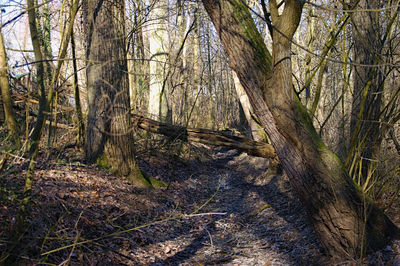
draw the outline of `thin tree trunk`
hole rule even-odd
[[[53,108],[57,106],[57,96],[54,104],[53,101],[54,90],[59,79],[61,72],[61,68],[63,65],[65,58],[67,54],[67,49],[69,45],[71,37],[73,33],[73,28],[75,17],[77,13],[79,6],[79,0],[71,1],[70,16],[70,21],[68,27],[65,32],[61,34],[62,40],[59,51],[58,60],[57,66],[52,73],[48,73],[51,77],[51,81],[48,93],[48,101],[53,113]],[[45,40],[45,51],[47,51],[47,57],[51,56],[51,46],[49,49],[50,41],[50,24],[50,20],[47,7],[45,10],[46,18],[45,28],[47,29],[45,32],[46,36]],[[52,132],[52,121],[50,121],[49,131],[48,138],[48,144],[50,147],[51,141],[51,135],[55,133],[56,127],[54,127],[54,132]],[[56,118],[57,110],[54,110],[55,114],[53,119],[56,124]],[[51,70],[50,66],[47,70]]]
[[[36,9],[34,0],[27,0],[27,6],[29,23],[29,27],[31,35],[32,44],[34,51],[37,70],[37,77],[39,88],[39,109],[36,123],[30,139],[29,158],[28,168],[26,174],[23,198],[20,205],[14,229],[16,234],[14,234],[16,241],[20,241],[18,239],[25,230],[25,217],[27,212],[27,208],[31,199],[31,194],[34,175],[36,158],[37,158],[39,145],[43,127],[46,117],[45,112],[47,109],[47,102],[45,93],[44,78],[44,71],[43,58],[41,50],[36,22]]]
[[[266,137],[265,133],[263,129],[255,120],[252,116],[253,111],[249,100],[248,97],[235,72],[233,72],[233,75],[236,92],[238,97],[247,121],[249,125],[251,133],[252,138],[256,141],[266,141]]]
[[[15,116],[12,105],[12,101],[10,91],[8,68],[7,57],[3,37],[1,30],[0,31],[0,78],[1,96],[3,103],[5,118],[8,128],[13,139],[18,148],[20,146],[20,142],[18,128],[15,118]],[[1,104],[0,108],[2,108]]]
[[[81,106],[80,97],[80,93],[78,81],[78,73],[76,55],[74,32],[72,30],[71,35],[71,40],[70,38],[72,55],[73,71],[73,77],[74,95],[75,101],[76,113],[78,120],[78,139],[83,145],[85,142],[85,128],[83,116]]]
[[[383,137],[379,134],[380,126],[380,114],[382,99],[384,88],[384,80],[382,71],[382,67],[376,66],[380,61],[382,47],[381,30],[379,19],[380,14],[378,12],[362,11],[357,11],[357,9],[361,9],[366,10],[380,8],[380,0],[353,0],[352,2],[356,11],[352,14],[352,19],[354,47],[354,61],[356,64],[354,67],[354,85],[352,107],[351,113],[350,132],[351,136],[350,151],[347,162],[351,165],[351,160],[361,167],[362,177],[357,177],[360,179],[367,179],[370,171],[376,167],[374,160],[381,143]],[[357,169],[353,168],[353,172],[359,172]],[[367,67],[364,65],[371,65]]]
[[[269,137],[287,175],[298,196],[305,207],[311,222],[326,252],[337,258],[358,258],[366,252],[384,247],[389,239],[399,234],[398,228],[372,203],[355,187],[337,156],[327,148],[315,131],[305,108],[293,92],[291,64],[291,40],[300,20],[302,7],[299,1],[291,0],[285,1],[284,11],[279,15],[276,0],[270,0],[270,9],[273,28],[273,55],[269,53],[256,27],[246,6],[240,0],[228,1],[203,0],[204,5],[217,30],[229,58],[230,66],[237,74],[251,102],[255,112]]]
[[[0,125],[2,125],[5,121],[5,115],[4,111],[3,102],[1,94],[0,95]]]
[[[156,0],[150,13],[150,32],[149,41],[151,58],[150,63],[150,76],[149,107],[148,111],[153,118],[160,121],[169,121],[169,109],[166,94],[166,76],[167,52],[168,35],[167,31],[168,11],[168,0]]]

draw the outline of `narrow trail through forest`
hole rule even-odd
[[[325,265],[331,263],[322,252],[312,228],[308,225],[304,210],[292,191],[285,175],[279,176],[267,174],[268,160],[225,149],[216,149],[197,154],[190,159],[175,159],[170,155],[160,153],[139,158],[140,167],[149,174],[170,184],[169,188],[153,189],[134,188],[126,181],[112,175],[97,166],[85,166],[80,163],[80,155],[72,148],[57,155],[58,160],[46,161],[44,157],[39,160],[30,220],[31,225],[25,236],[26,249],[19,255],[25,264],[36,264],[44,261],[57,264],[68,261],[71,265],[273,265]],[[9,195],[0,209],[0,250],[5,247],[8,229],[16,213],[17,205]],[[370,256],[364,262],[374,265],[383,265],[400,261],[400,240]],[[22,187],[26,167],[22,163],[0,181],[0,186],[10,195],[12,188]]]
[[[248,156],[235,151],[222,149],[212,156],[212,160],[197,169],[198,178],[187,181],[200,183],[207,191],[197,199],[204,201],[216,191],[215,196],[202,211],[206,213],[225,213],[225,215],[205,217],[197,221],[188,221],[191,227],[189,231],[174,239],[155,244],[155,250],[175,250],[167,259],[158,259],[150,265],[180,264],[179,263],[190,265],[197,264],[210,265],[214,264],[255,265],[282,264],[282,265],[323,264],[326,259],[322,256],[314,234],[311,229],[306,223],[304,215],[298,201],[293,195],[286,179],[278,176],[269,176],[265,174],[268,164],[266,159]]]

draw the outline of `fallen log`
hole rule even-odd
[[[261,157],[270,159],[272,163],[277,163],[278,160],[272,145],[265,143],[254,141],[244,137],[231,135],[227,133],[205,129],[190,128],[186,128],[182,126],[168,124],[156,121],[139,115],[133,114],[132,119],[134,126],[149,132],[164,135],[172,139],[177,139],[190,142],[194,142],[211,145],[229,147],[246,153],[253,156]]]
[[[163,135],[173,139],[177,139],[190,142],[195,142],[210,145],[227,147],[239,150],[253,156],[268,158],[273,166],[278,165],[279,161],[272,145],[266,143],[254,141],[244,137],[231,135],[227,133],[205,129],[190,128],[186,128],[182,126],[174,125],[156,121],[137,114],[132,114],[132,119],[134,126],[149,132]],[[13,95],[20,99],[34,104],[38,104],[38,101],[33,99],[29,99],[19,94]],[[74,128],[67,125],[57,124],[58,125],[53,125],[64,129],[73,130]],[[59,105],[59,108],[70,111],[72,107],[68,107]]]

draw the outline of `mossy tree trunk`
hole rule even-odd
[[[47,101],[45,92],[44,77],[44,70],[43,57],[39,40],[39,34],[36,22],[36,8],[34,0],[27,0],[27,5],[29,26],[33,49],[34,50],[36,65],[36,72],[39,88],[38,92],[39,94],[39,109],[35,126],[30,138],[29,149],[29,161],[25,181],[23,199],[22,199],[14,228],[15,231],[14,236],[17,242],[21,240],[19,238],[26,228],[25,224],[25,218],[32,194],[32,187],[34,175],[36,160],[38,153],[42,131],[46,118],[45,112],[47,111]]]
[[[305,108],[300,102],[293,90],[291,63],[291,40],[298,26],[302,11],[302,1],[285,0],[283,12],[278,12],[278,5],[275,0],[269,0],[272,25],[273,50],[271,55],[255,25],[248,9],[241,0],[203,0],[204,5],[218,33],[229,58],[230,66],[234,70],[248,95],[254,111],[269,137],[287,175],[299,198],[305,207],[311,222],[326,252],[336,258],[359,258],[367,251],[375,250],[384,246],[392,236],[398,235],[398,228],[358,190],[347,174],[342,163],[335,154],[328,149],[315,131]]]
[[[7,57],[3,37],[1,30],[0,31],[0,78],[1,96],[3,103],[3,107],[0,104],[0,108],[4,107],[5,120],[10,134],[13,138],[14,141],[17,146],[20,146],[20,142],[18,129],[14,113],[12,106],[12,101],[11,97],[9,79],[8,68]]]
[[[150,184],[143,176],[134,157],[132,126],[130,119],[129,87],[127,71],[124,12],[125,5],[123,0],[114,1],[108,0],[91,0],[84,3],[87,51],[86,49],[87,69],[88,109],[85,149],[87,160],[92,163],[99,159],[105,160],[115,174],[127,176],[130,181],[139,186]]]
[[[353,66],[354,72],[353,95],[350,128],[350,150],[347,161],[349,165],[355,164],[361,167],[362,178],[358,176],[358,179],[368,179],[367,175],[372,175],[376,167],[376,158],[381,142],[383,138],[383,134],[379,132],[382,126],[380,122],[381,108],[384,91],[384,79],[383,66],[377,65],[382,63],[382,50],[384,46],[383,35],[382,31],[383,27],[380,22],[381,13],[368,11],[381,7],[382,4],[380,0],[352,0],[351,2],[354,8],[359,10],[351,14],[352,28],[352,35],[354,42],[353,48],[355,65]],[[352,172],[359,173],[357,166],[354,166]]]

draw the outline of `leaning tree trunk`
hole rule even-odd
[[[85,147],[86,156],[89,162],[94,162],[99,159],[111,166],[114,173],[119,175],[126,176],[134,184],[140,186],[149,184],[142,174],[135,161],[134,154],[132,127],[130,120],[129,87],[128,81],[125,43],[124,0],[113,1],[91,0],[85,2],[84,10],[86,22],[87,62],[88,116]]]
[[[270,9],[273,27],[273,52],[271,56],[251,17],[249,10],[241,0],[203,0],[204,5],[218,33],[229,58],[230,66],[237,74],[252,104],[254,111],[269,137],[294,189],[306,209],[311,222],[326,252],[336,258],[358,258],[368,251],[383,247],[389,239],[399,232],[397,227],[372,203],[357,189],[347,174],[339,158],[329,150],[316,133],[306,111],[293,91],[291,63],[291,40],[300,20],[302,9],[300,1],[286,0],[283,12],[279,15],[276,0],[270,0]]]

